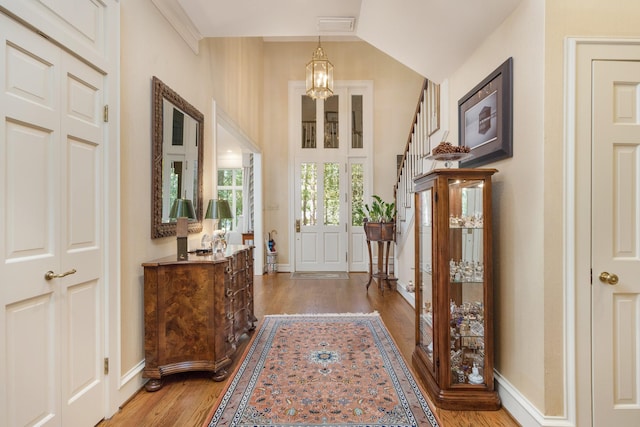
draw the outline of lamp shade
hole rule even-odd
[[[207,210],[205,216],[206,219],[229,219],[233,218],[230,207],[228,201],[219,199],[210,199],[208,205]]]
[[[170,220],[176,220],[177,218],[186,217],[194,220],[196,219],[195,210],[192,201],[188,199],[176,199],[173,204],[170,211],[169,216]]]

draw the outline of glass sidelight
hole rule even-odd
[[[300,217],[303,226],[314,226],[317,222],[317,194],[318,190],[317,179],[317,163],[302,163],[300,166],[300,198],[301,202],[300,209]]]
[[[364,217],[359,213],[364,211],[364,168],[362,163],[351,163],[351,226],[362,226]]]

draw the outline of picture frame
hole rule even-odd
[[[431,136],[440,129],[440,85],[428,79],[426,92],[427,100],[427,116],[428,136]]]
[[[460,167],[469,168],[482,166],[488,163],[513,156],[512,139],[513,132],[512,128],[513,86],[512,78],[513,68],[513,60],[511,56],[463,97],[458,102],[459,146],[469,146],[472,155],[469,159],[460,161]]]

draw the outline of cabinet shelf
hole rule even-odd
[[[422,284],[416,290],[416,345],[413,355],[414,364],[434,403],[441,408],[455,410],[494,410],[500,408],[500,399],[494,386],[493,369],[493,311],[491,203],[491,178],[496,169],[437,169],[415,179],[416,199],[416,272],[415,283]]]

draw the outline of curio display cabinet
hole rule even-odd
[[[423,378],[432,399],[438,407],[455,410],[495,410],[500,408],[500,399],[494,387],[493,284],[491,182],[495,169],[437,169],[415,178],[416,215],[415,240],[416,326],[416,345],[413,355],[413,362],[419,375]]]

